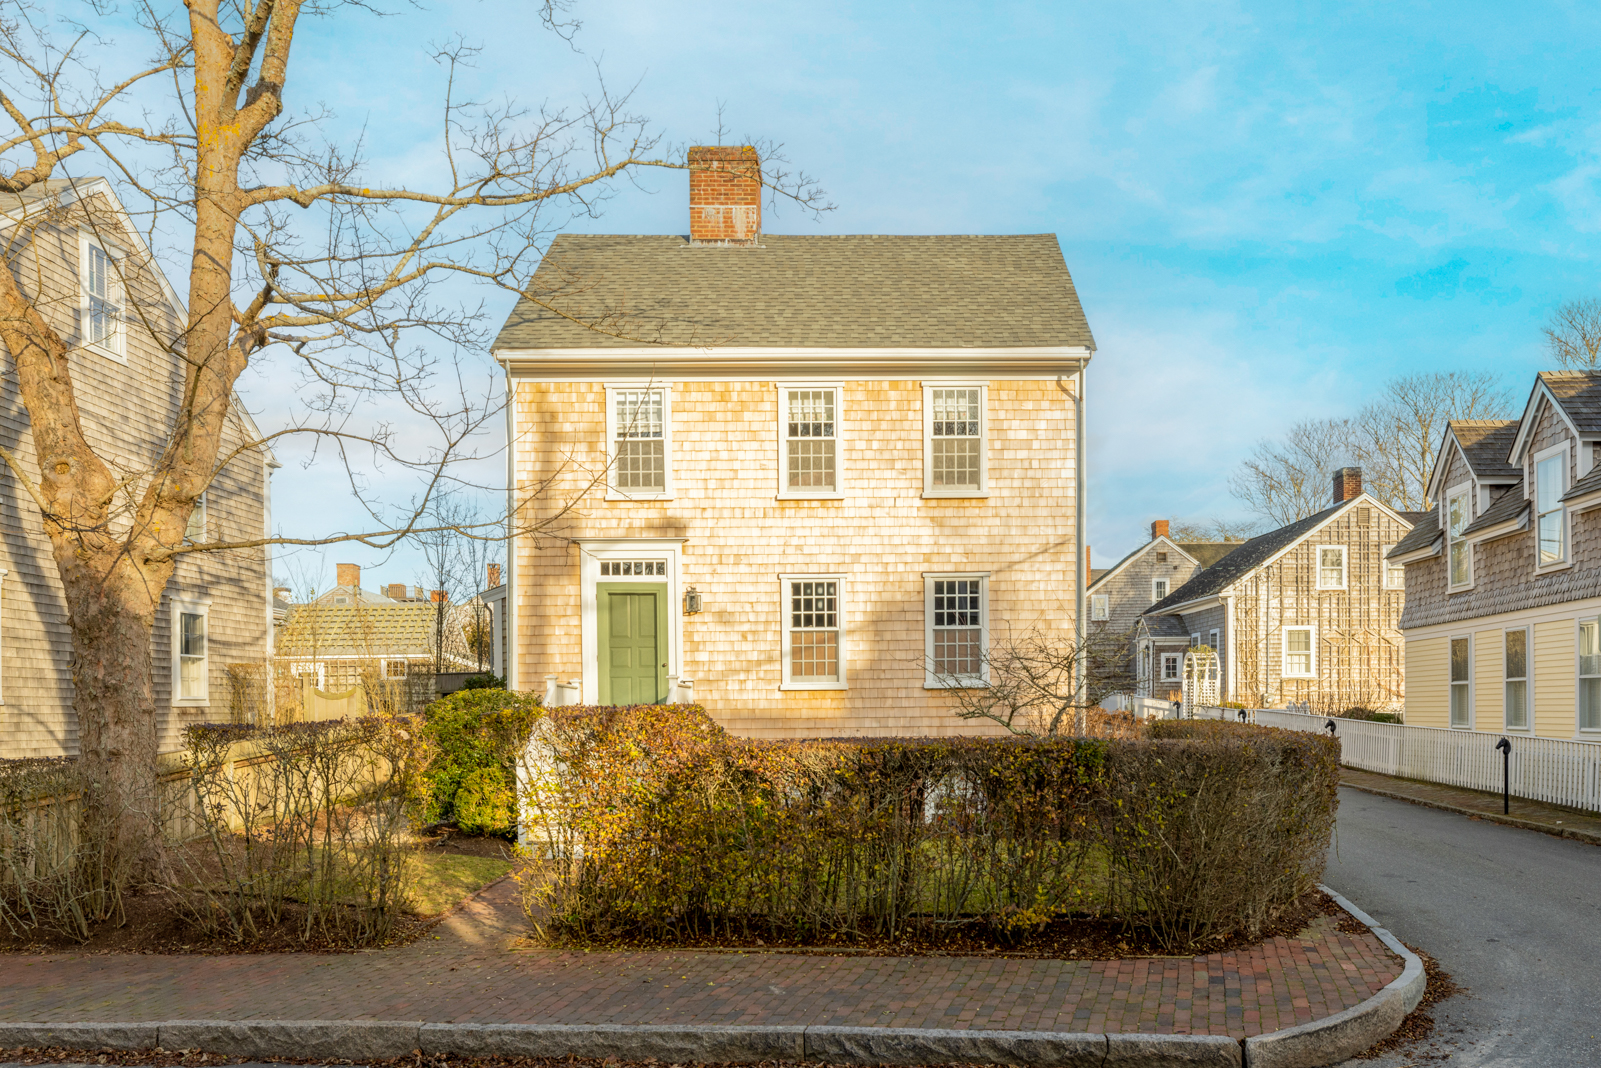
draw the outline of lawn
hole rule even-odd
[[[511,869],[511,861],[497,857],[454,854],[428,851],[418,854],[414,859],[417,869],[412,891],[411,911],[422,916],[438,915],[486,885],[507,874]]]

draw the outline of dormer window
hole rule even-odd
[[[1470,585],[1472,579],[1471,545],[1460,537],[1462,532],[1471,520],[1471,486],[1463,486],[1450,493],[1445,504],[1448,541],[1449,573],[1449,583],[1452,588]]]
[[[1567,446],[1563,446],[1551,455],[1535,459],[1535,500],[1537,517],[1538,566],[1546,566],[1562,562],[1566,559],[1565,510],[1560,500],[1566,488]]]

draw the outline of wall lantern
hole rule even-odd
[[[687,615],[699,614],[703,609],[702,595],[692,586],[687,588],[683,596],[683,612]]]

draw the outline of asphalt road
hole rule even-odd
[[[1554,1068],[1601,1066],[1601,848],[1347,789],[1341,789],[1336,841],[1324,880],[1408,943],[1430,952],[1466,991],[1435,1007],[1434,1050],[1426,1043],[1381,1060],[1347,1062],[1354,1068],[1387,1068],[1428,1063],[1427,1054],[1449,1053],[1452,1067],[1531,1066]]]

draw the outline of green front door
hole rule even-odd
[[[596,586],[599,630],[600,704],[605,705],[651,704],[665,698],[668,652],[667,637],[666,585],[627,583],[604,583]]]

